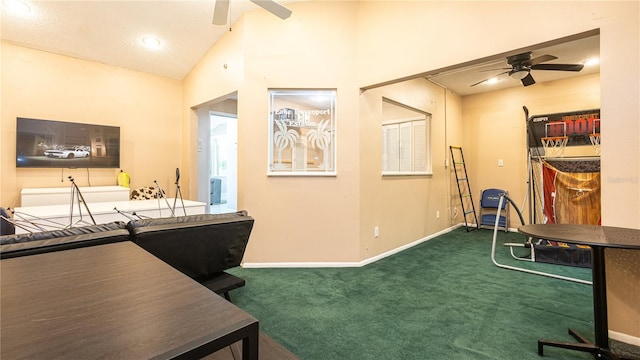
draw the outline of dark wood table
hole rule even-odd
[[[243,360],[258,359],[259,326],[256,319],[208,289],[179,272],[131,242],[117,243],[2,260],[0,261],[1,281],[0,316],[2,339],[0,353],[1,359],[44,358],[88,359],[92,358],[143,359],[200,358],[241,340]]]
[[[606,273],[604,252],[606,248],[635,249],[640,251],[640,229],[634,229],[589,225],[549,224],[522,225],[518,230],[524,234],[536,238],[590,246],[592,254],[593,305],[594,309],[595,344],[591,342],[574,330],[569,329],[569,333],[581,343],[572,343],[547,340],[538,340],[538,354],[543,357],[543,346],[545,345],[592,353],[598,358],[619,359],[609,348],[606,286]]]

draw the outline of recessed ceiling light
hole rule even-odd
[[[143,36],[142,41],[143,45],[147,48],[155,49],[160,48],[161,44],[161,42],[158,38],[151,36]]]
[[[586,66],[591,66],[598,65],[600,61],[599,62],[599,58],[590,58],[592,59],[588,59],[585,63]]]
[[[25,14],[31,12],[31,8],[25,3],[19,0],[3,0],[2,2],[3,6],[6,10],[8,12],[16,14]]]

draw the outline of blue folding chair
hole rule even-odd
[[[480,205],[479,227],[492,228],[495,226],[496,218],[499,215],[498,226],[505,231],[508,231],[509,223],[509,214],[508,205],[505,201],[500,205],[500,197],[508,194],[508,192],[504,190],[495,188],[481,190]],[[497,209],[501,206],[501,210],[498,215]]]

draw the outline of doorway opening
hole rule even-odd
[[[210,183],[209,187],[210,191],[209,201],[210,209],[210,213],[220,213],[237,211],[237,118],[228,114],[221,114],[211,113],[210,132]]]
[[[223,213],[237,211],[238,206],[237,201],[238,188],[237,183],[237,148],[238,142],[237,93],[234,92],[203,104],[194,109],[197,115],[198,128],[197,132],[198,136],[197,145],[198,158],[197,171],[197,200],[206,204],[206,213]]]

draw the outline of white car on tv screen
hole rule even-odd
[[[76,158],[85,158],[90,156],[90,153],[86,147],[75,146],[77,147],[66,147],[61,149],[57,149],[45,150],[44,153],[45,156],[55,158],[69,159]]]

